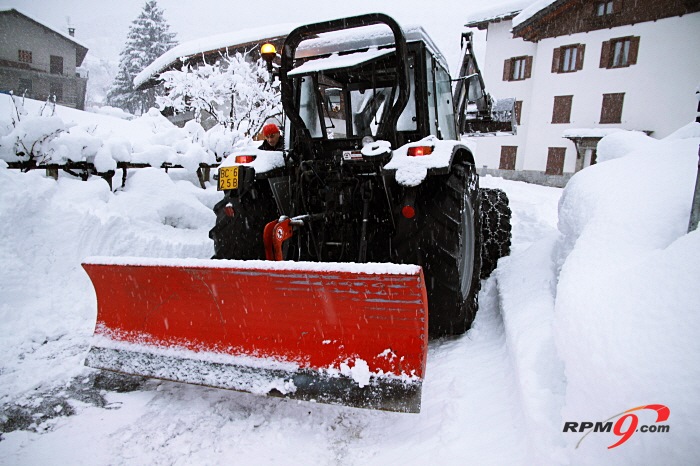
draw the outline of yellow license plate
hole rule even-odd
[[[239,167],[235,166],[231,167],[220,167],[219,171],[218,190],[230,190],[238,188],[238,175]]]

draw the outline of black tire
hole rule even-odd
[[[506,193],[499,189],[480,188],[481,208],[481,278],[486,280],[496,268],[499,259],[510,254],[511,238],[511,218],[512,214]]]
[[[474,166],[466,162],[455,162],[448,176],[432,177],[425,181],[425,185],[418,194],[417,203],[421,211],[427,214],[418,231],[420,262],[424,269],[429,307],[429,333],[431,337],[463,334],[469,329],[478,309],[478,294],[480,287],[480,224],[478,186],[478,178]]]
[[[240,198],[227,192],[222,200],[215,205],[216,223],[209,233],[209,237],[214,241],[215,254],[213,259],[239,259],[244,260],[265,259],[265,251],[263,237],[263,232],[265,225],[279,217],[275,202],[269,184],[265,181],[256,183],[255,187],[247,192]],[[227,216],[224,209],[230,203],[235,212],[233,217]]]

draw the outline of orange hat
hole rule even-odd
[[[278,127],[275,123],[270,123],[263,126],[263,135],[266,136],[266,137],[280,132]]]

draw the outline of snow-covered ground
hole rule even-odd
[[[693,124],[663,141],[624,132],[609,135],[600,144],[600,163],[574,176],[565,190],[485,177],[481,186],[503,188],[510,197],[513,214],[513,252],[482,285],[479,312],[472,329],[462,337],[431,342],[421,414],[397,414],[285,400],[209,388],[104,374],[83,366],[96,319],[95,294],[80,264],[87,255],[209,258],[214,250],[207,233],[215,221],[211,209],[221,196],[213,186],[201,190],[192,171],[147,169],[132,171],[124,189],[112,192],[98,176],[83,182],[62,174],[57,182],[37,170],[24,174],[0,164],[0,349],[0,463],[5,464],[495,464],[700,464],[700,397],[700,312],[700,232],[686,234],[697,167],[700,125]],[[604,422],[610,418],[615,425],[609,432],[563,432],[566,422]],[[627,410],[650,405],[666,405],[671,417],[657,422],[658,406],[613,417]],[[640,430],[618,447],[607,449],[625,435],[636,416]],[[670,426],[669,432],[641,432],[642,426]]]

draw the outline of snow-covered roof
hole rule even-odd
[[[138,87],[179,59],[202,53],[205,53],[238,45],[266,39],[276,38],[288,35],[298,25],[294,24],[281,24],[275,25],[234,31],[201,38],[179,44],[162,55],[155,60],[134,78],[134,86]]]
[[[206,37],[182,43],[163,54],[133,78],[136,89],[179,59],[202,53],[214,51],[241,44],[286,36],[299,25],[295,24],[281,24],[277,25],[243,30]],[[394,43],[393,34],[389,28],[383,25],[372,25],[364,27],[320,34],[318,38],[303,41],[297,49],[296,57],[302,58],[318,55],[326,55],[348,50],[386,46]],[[444,67],[448,67],[445,58],[438,48],[422,27],[418,25],[410,25],[402,29],[408,42],[422,40]]]
[[[529,5],[534,0],[508,0],[508,1],[485,8],[477,10],[467,15],[465,19],[465,27],[479,27],[490,22],[498,22],[503,20],[512,18],[518,14],[521,10]]]
[[[73,36],[70,35],[66,32],[64,32],[59,28],[49,25],[45,22],[40,20],[25,12],[17,8],[0,8],[0,14],[9,13],[13,12],[22,16],[53,32],[58,35],[84,49],[84,53],[82,53],[83,59],[87,52],[88,48],[85,44],[78,40]]]
[[[620,128],[572,128],[564,131],[561,137],[568,138],[601,138],[608,135],[617,132],[624,130]]]
[[[534,16],[541,11],[547,8],[551,5],[557,2],[561,2],[563,0],[538,0],[525,8],[514,18],[512,23],[514,28],[525,22]]]
[[[379,50],[375,49],[371,49],[367,51],[343,55],[334,54],[330,56],[308,61],[293,69],[288,75],[298,75],[315,72],[339,68],[352,67],[362,64],[394,52],[395,48],[388,48]]]

